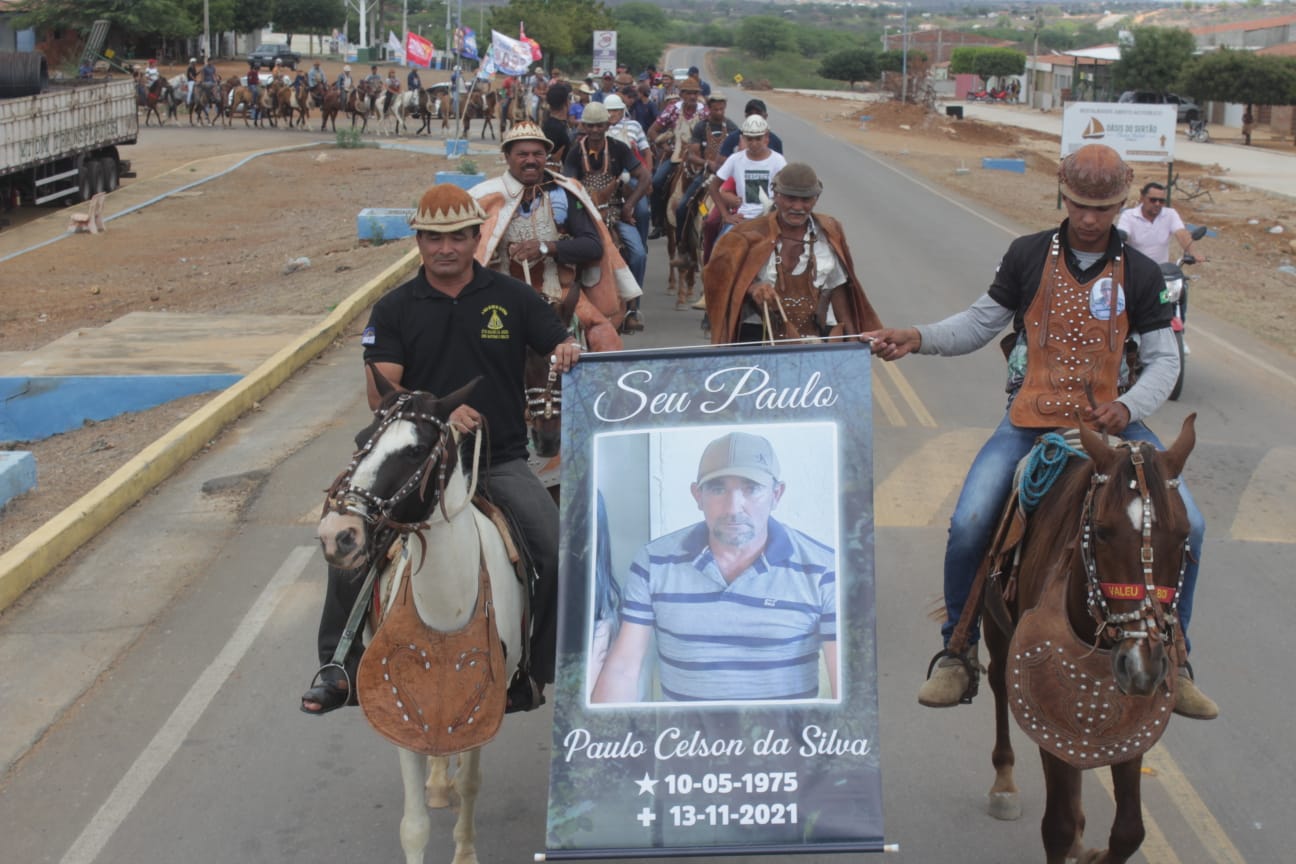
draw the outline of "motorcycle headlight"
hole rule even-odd
[[[1163,303],[1173,303],[1178,302],[1182,293],[1183,279],[1166,279],[1166,287],[1161,298]]]

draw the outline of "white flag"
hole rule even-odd
[[[490,48],[491,56],[500,72],[509,75],[522,75],[527,72],[532,61],[531,47],[527,43],[506,36],[496,31],[492,31],[492,39]]]
[[[395,62],[403,63],[405,55],[403,45],[393,32],[389,31],[389,36],[387,45],[388,49],[389,59]]]

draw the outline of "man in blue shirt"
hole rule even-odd
[[[834,549],[771,517],[786,488],[779,478],[779,464],[768,439],[749,433],[732,431],[705,447],[691,491],[704,520],[651,541],[636,555],[622,587],[621,626],[599,674],[591,698],[593,702],[641,702],[640,677],[655,636],[661,698],[673,701],[776,701],[820,698],[820,654],[826,667],[829,692],[834,699],[838,693],[836,555]]]

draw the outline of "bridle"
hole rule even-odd
[[[447,520],[451,517],[446,511],[444,497],[446,478],[456,459],[452,428],[449,423],[432,414],[417,410],[412,405],[415,393],[399,393],[392,403],[380,412],[377,424],[362,447],[353,455],[352,460],[327,491],[322,516],[332,512],[357,516],[373,529],[372,538],[380,528],[389,527],[402,532],[416,531],[428,527],[425,521],[406,523],[393,519],[391,513],[417,489],[421,498],[426,498],[427,488],[435,465],[437,480],[437,499]],[[437,430],[437,440],[428,456],[401,486],[386,498],[353,484],[352,479],[358,466],[373,450],[376,443],[391,425],[401,420],[429,423]],[[476,439],[480,447],[480,435]]]
[[[1145,454],[1141,442],[1120,442],[1119,447],[1127,450],[1136,475],[1129,485],[1137,490],[1142,500],[1141,546],[1139,556],[1143,579],[1142,583],[1118,583],[1102,581],[1094,554],[1094,501],[1096,490],[1110,479],[1109,475],[1094,472],[1083,508],[1080,543],[1080,557],[1086,574],[1088,611],[1097,625],[1096,637],[1106,636],[1116,643],[1127,639],[1157,641],[1169,644],[1173,643],[1173,631],[1179,624],[1177,609],[1190,552],[1189,541],[1185,538],[1176,587],[1172,589],[1154,585],[1154,551],[1152,543],[1153,507],[1145,472]],[[1137,609],[1123,613],[1113,612],[1108,605],[1107,599],[1141,601]],[[1167,488],[1177,489],[1180,481],[1176,478],[1167,481]]]
[[[544,387],[536,386],[525,388],[526,406],[533,418],[548,420],[561,415],[561,388],[556,386],[558,381],[558,375],[556,366],[551,360]]]

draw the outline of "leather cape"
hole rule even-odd
[[[591,350],[615,350],[623,347],[616,331],[624,315],[623,302],[642,295],[641,290],[620,254],[605,224],[597,216],[598,210],[581,183],[546,169],[547,181],[552,181],[583,204],[603,244],[603,256],[597,264],[584,265],[577,268],[581,291],[575,313],[582,326]],[[468,191],[480,203],[487,215],[475,257],[484,266],[488,266],[522,198],[523,185],[506,172],[502,176],[479,183]]]
[[[737,342],[746,291],[774,252],[779,231],[776,211],[744,222],[719,239],[703,272],[703,286],[707,312],[711,327],[711,342],[716,345]],[[883,325],[866,296],[857,276],[841,225],[835,218],[815,213],[813,219],[820,234],[829,244],[848,276],[844,288],[855,333],[879,329]]]

